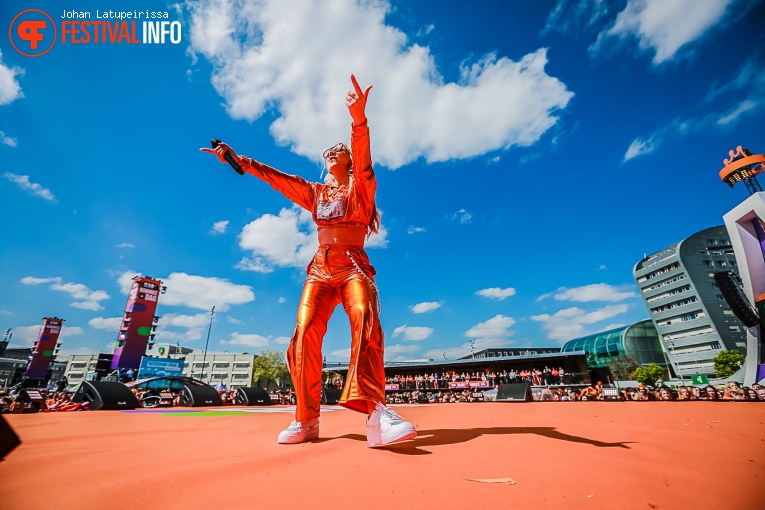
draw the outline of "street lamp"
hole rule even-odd
[[[214,313],[215,306],[213,306],[211,310],[211,314],[206,343],[203,359],[202,369],[202,373],[200,378],[204,383],[204,376],[206,357],[209,341]]]

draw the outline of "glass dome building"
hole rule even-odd
[[[666,368],[668,364],[656,328],[651,320],[644,320],[629,326],[623,327],[576,339],[571,340],[562,346],[562,352],[585,351],[588,367],[593,368],[601,368],[618,361],[627,361],[639,366],[655,363]]]

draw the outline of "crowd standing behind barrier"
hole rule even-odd
[[[642,384],[626,388],[605,387],[599,382],[594,385],[580,385],[572,386],[555,384],[551,385],[532,386],[532,400],[539,401],[722,401],[765,402],[765,386],[757,384],[745,388],[733,380],[721,386],[680,386],[672,387],[665,385],[652,388]],[[391,376],[386,384],[400,384],[400,390],[386,392],[386,404],[425,404],[493,401],[485,396],[486,392],[476,387],[468,388],[450,388],[450,383],[464,383],[468,381],[486,381],[492,389],[504,384],[519,382],[528,382],[524,375],[516,374],[520,381],[507,375],[500,375],[466,373],[447,377],[430,374],[415,376]],[[23,401],[22,392],[10,395],[0,386],[0,413],[89,411],[89,402],[73,403],[74,392],[65,390],[59,392],[38,388],[44,399],[44,406],[34,409],[32,403]],[[162,398],[157,390],[132,388],[140,407],[180,406],[180,391],[162,391]],[[289,389],[279,391],[271,390],[269,395],[274,405],[296,405],[295,393]],[[236,390],[219,391],[223,405],[236,405]],[[327,381],[326,386],[330,388],[342,388],[342,378],[335,378]]]

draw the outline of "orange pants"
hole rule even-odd
[[[322,342],[331,316],[338,303],[342,304],[350,320],[351,338],[351,352],[348,372],[340,399],[339,404],[358,412],[367,413],[367,401],[385,403],[383,355],[384,336],[378,314],[378,295],[372,279],[375,273],[363,248],[348,246],[329,245],[320,247],[307,269],[307,276],[297,314],[297,325],[287,350],[287,361],[297,397],[296,421],[305,422],[319,418],[322,386]]]

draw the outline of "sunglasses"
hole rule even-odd
[[[346,145],[342,143],[339,143],[329,149],[326,150],[323,154],[323,158],[326,159],[332,154],[336,154],[341,151],[344,151],[350,154],[350,151]]]

